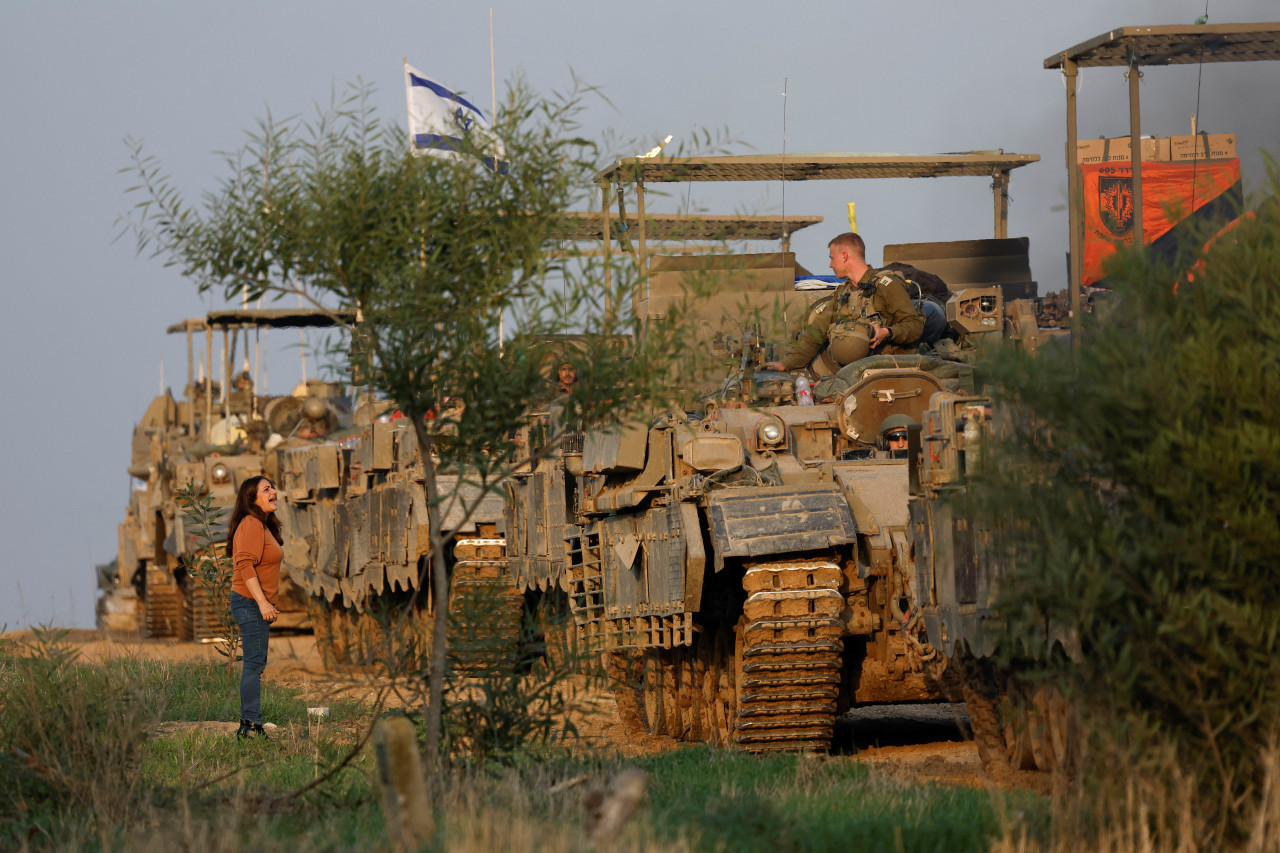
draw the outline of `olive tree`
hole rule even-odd
[[[578,132],[586,89],[538,97],[518,82],[510,87],[493,127],[507,165],[494,167],[492,138],[471,133],[449,157],[412,154],[404,130],[380,122],[363,87],[309,121],[263,119],[240,150],[226,156],[226,175],[195,204],[188,203],[155,158],[133,142],[133,166],[141,200],[125,220],[141,251],[154,253],[205,291],[219,292],[227,298],[296,295],[316,306],[356,310],[358,321],[349,331],[351,377],[385,394],[412,423],[423,465],[431,535],[431,585],[435,611],[427,718],[427,761],[433,771],[438,761],[448,598],[445,550],[448,535],[440,521],[441,490],[436,472],[444,465],[459,472],[458,482],[493,490],[515,466],[528,462],[509,440],[532,406],[551,390],[536,342],[569,332],[576,334],[578,370],[586,378],[565,401],[570,413],[563,423],[620,421],[660,393],[666,366],[677,350],[679,311],[647,327],[644,347],[628,345],[633,265],[573,262],[573,249],[561,236],[564,211],[586,207],[599,151]],[[465,404],[455,421],[430,417],[454,399]]]

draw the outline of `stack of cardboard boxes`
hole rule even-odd
[[[1188,136],[1162,137],[1142,137],[1141,142],[1141,160],[1155,162],[1183,162],[1229,159],[1236,157],[1236,143],[1234,134],[1211,134],[1203,132]],[[1130,161],[1131,143],[1130,136],[1112,138],[1082,139],[1077,141],[1077,164],[1093,164],[1105,162]]]

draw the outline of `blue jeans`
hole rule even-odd
[[[266,666],[270,623],[263,619],[257,603],[253,598],[243,596],[233,591],[230,595],[230,611],[240,628],[243,662],[240,689],[240,719],[262,724],[261,703],[261,675]]]

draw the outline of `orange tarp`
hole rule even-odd
[[[1176,225],[1229,190],[1241,181],[1240,160],[1236,158],[1228,160],[1182,163],[1143,162],[1142,169],[1143,211],[1143,245],[1149,245],[1167,233]],[[1133,245],[1134,206],[1131,166],[1127,161],[1081,165],[1084,188],[1084,242],[1082,283],[1087,286],[1103,278],[1103,262],[1122,245]]]

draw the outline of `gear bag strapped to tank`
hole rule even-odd
[[[924,315],[925,326],[918,343],[932,344],[945,336],[948,330],[945,307],[952,294],[947,284],[937,275],[902,262],[893,262],[884,266],[880,270],[892,272],[906,281],[908,286],[908,294],[916,308]]]

